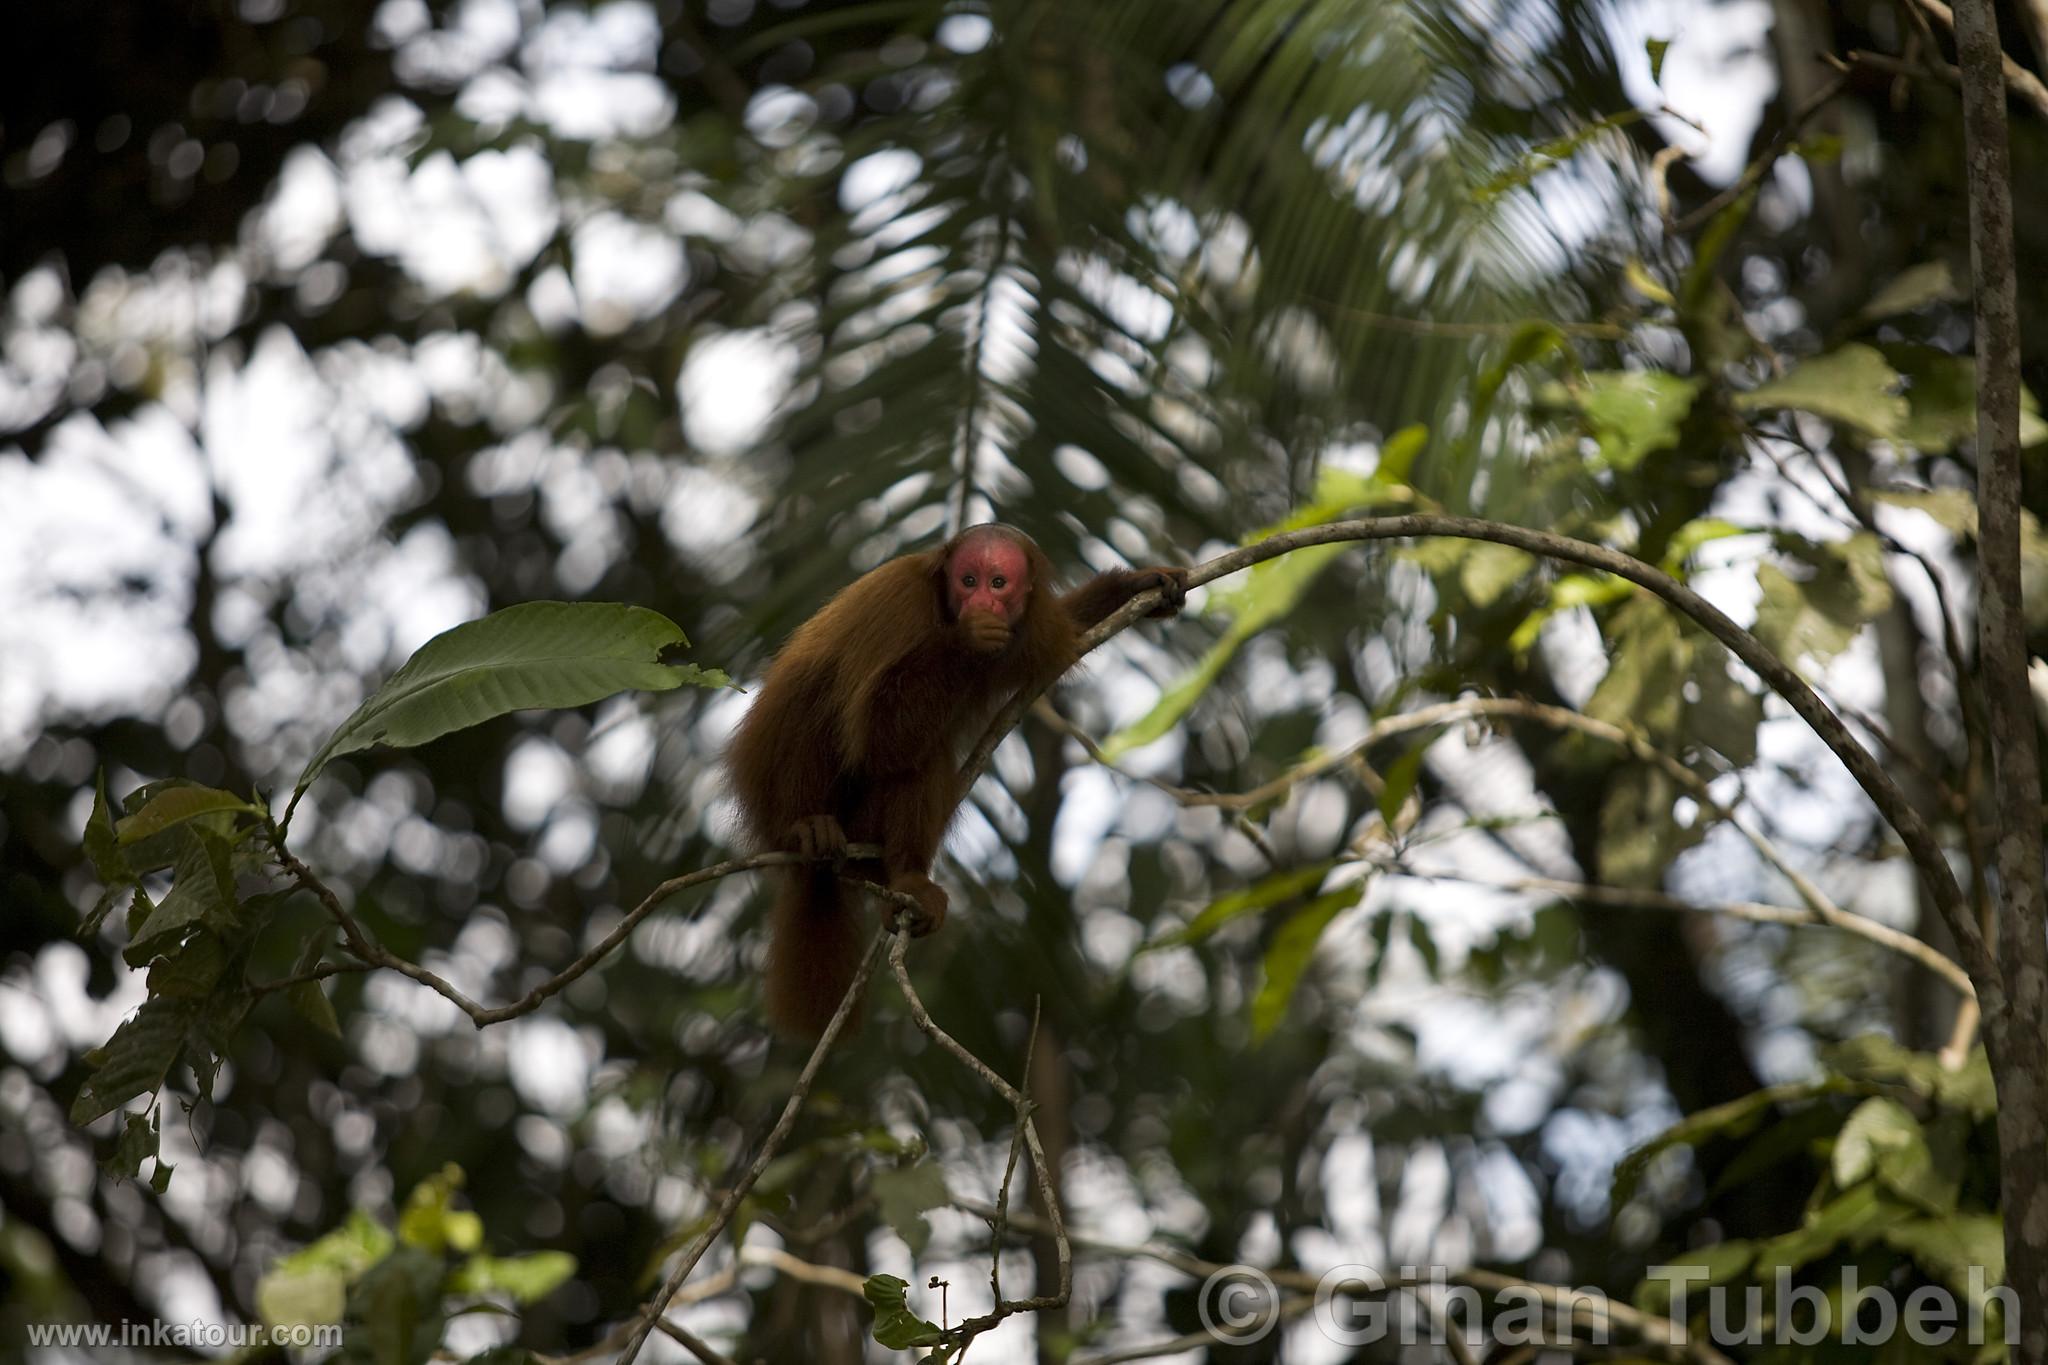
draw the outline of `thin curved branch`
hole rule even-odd
[[[618,1365],[630,1365],[669,1304],[716,1237],[729,1225],[739,1206],[783,1146],[819,1074],[824,1058],[845,1026],[881,958],[886,943],[894,937],[898,962],[906,936],[880,930],[864,955],[854,977],[801,1072],[776,1123],[740,1179],[725,1193],[709,1222],[694,1237],[659,1290],[638,1316],[619,1356]]]
[[[569,965],[515,1001],[501,1006],[482,1006],[436,972],[400,956],[376,941],[341,903],[335,892],[285,846],[281,829],[272,824],[269,835],[281,865],[297,886],[313,894],[344,934],[347,949],[363,966],[329,964],[303,976],[308,980],[345,971],[384,967],[431,989],[458,1007],[479,1029],[529,1014],[592,969],[621,945],[644,918],[676,893],[742,872],[819,860],[792,853],[771,853],[730,860],[666,880],[653,889],[604,938]],[[846,878],[848,884],[914,912],[919,908],[912,898],[859,878]],[[848,849],[849,857],[879,857],[878,848],[856,844]],[[299,982],[300,976],[268,984],[262,989],[273,990]]]
[[[1835,919],[1824,918],[1812,909],[1748,901],[1696,902],[1661,892],[1541,877],[1495,879],[1456,873],[1422,872],[1400,866],[1389,866],[1386,870],[1398,876],[1427,880],[1446,880],[1511,892],[1540,892],[1595,905],[1720,915],[1752,922],[1799,926],[1833,926],[1918,962],[1955,989],[1966,1002],[1975,1000],[1974,986],[1961,966],[1917,937],[1861,915],[1846,913]]]
[[[908,939],[899,936],[889,951],[890,966],[918,1028],[976,1074],[986,1084],[1012,1106],[1027,1149],[1056,1249],[1058,1272],[1057,1292],[1021,1300],[997,1300],[991,1313],[966,1320],[947,1332],[947,1339],[963,1343],[1016,1314],[1062,1308],[1070,1301],[1072,1284],[1072,1252],[1049,1163],[1031,1117],[1029,1097],[957,1041],[933,1020],[914,988],[904,961]],[[991,1212],[991,1225],[1015,1224],[1020,1216],[1004,1209]]]
[[[1575,1319],[1596,1318],[1623,1329],[1666,1359],[1691,1361],[1696,1365],[1733,1365],[1730,1359],[1694,1335],[1680,1336],[1681,1327],[1656,1314],[1644,1312],[1593,1289],[1578,1289],[1476,1268],[1445,1274],[1444,1283],[1469,1285],[1485,1295],[1513,1290],[1531,1294],[1554,1309],[1570,1312]],[[1074,1247],[1125,1260],[1149,1260],[1199,1280],[1232,1268],[1162,1245],[1123,1243],[1074,1232],[1071,1238]],[[1277,1289],[1315,1295],[1322,1277],[1307,1270],[1277,1267],[1261,1270]],[[1421,1274],[1382,1274],[1383,1293],[1438,1283],[1432,1276]],[[1026,1234],[1045,1231],[1046,1222],[1026,1212],[1012,1215],[1013,1227]],[[975,1201],[954,1200],[953,1206],[984,1219],[994,1210]]]
[[[1841,761],[1899,836],[1959,947],[1963,963],[1989,1009],[2003,996],[1994,963],[1944,851],[1928,824],[1873,755],[1791,666],[1693,589],[1654,567],[1620,551],[1559,535],[1476,518],[1431,514],[1411,514],[1343,521],[1286,532],[1227,553],[1189,570],[1188,586],[1198,586],[1297,549],[1355,541],[1444,536],[1495,543],[1614,574],[1658,596],[1720,641],[1787,703]],[[962,768],[966,782],[978,776],[998,742],[1019,720],[1042,689],[1023,691],[1000,710]],[[1139,594],[1082,636],[1083,655],[1158,606],[1157,589]]]

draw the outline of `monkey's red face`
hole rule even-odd
[[[1014,625],[1024,612],[1031,589],[1029,565],[1023,548],[1004,535],[970,537],[956,549],[947,566],[947,600],[955,620],[979,613],[991,614],[1007,625]]]

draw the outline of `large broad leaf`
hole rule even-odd
[[[1623,472],[1636,468],[1648,454],[1675,447],[1701,382],[1681,378],[1662,371],[1598,371],[1585,376],[1585,386],[1572,394],[1596,443],[1602,463]]]
[[[429,641],[347,719],[309,763],[294,788],[297,796],[332,758],[379,744],[408,748],[519,709],[575,707],[628,690],[664,691],[686,684],[712,687],[730,685],[726,675],[717,670],[661,662],[664,652],[688,643],[680,628],[657,612],[621,604],[537,602],[507,608],[450,630]]]
[[[165,998],[148,999],[133,1017],[122,1025],[105,1046],[86,1057],[96,1068],[75,1099],[70,1114],[71,1122],[82,1125],[114,1110],[136,1096],[156,1090],[179,1053],[195,1011],[192,1002]]]
[[[1846,425],[1882,439],[1902,440],[1911,408],[1902,390],[1903,378],[1876,348],[1854,342],[1803,362],[1788,374],[1733,398],[1735,405],[1747,409],[1798,409]]]
[[[1859,533],[1839,542],[1817,544],[1780,536],[1778,547],[1811,571],[1797,579],[1771,563],[1760,564],[1757,577],[1762,591],[1754,628],[1758,637],[1785,659],[1796,662],[1807,657],[1822,663],[1847,647],[1859,629],[1891,606],[1892,590],[1884,569],[1882,546],[1872,534]]]

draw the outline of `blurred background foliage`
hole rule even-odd
[[[263,1272],[321,1235],[506,1258],[562,1253],[538,1279],[463,1270],[522,1314],[451,1319],[449,1348],[586,1346],[645,1295],[648,1276],[778,1109],[802,1059],[761,1029],[755,886],[735,878],[655,916],[606,964],[532,1016],[479,1031],[437,996],[386,973],[327,982],[337,1033],[277,993],[157,1097],[166,1189],[103,1173],[121,1116],[69,1125],[88,1057],[144,999],[120,914],[80,935],[100,888],[80,848],[99,770],[115,800],[156,779],[279,793],[332,727],[427,637],[495,607],[549,597],[635,602],[683,625],[697,661],[744,678],[838,584],[964,520],[1020,524],[1067,570],[1202,558],[1287,517],[1390,504],[1470,512],[1610,543],[1677,570],[1805,664],[1970,858],[1982,789],[1969,708],[1969,308],[1959,112],[1938,34],[1901,4],[1083,0],[807,4],[799,0],[124,0],[15,7],[0,98],[0,841],[0,1320],[254,1316]],[[1813,1162],[1867,1084],[1921,1106],[1858,1121],[1933,1125],[1977,1175],[1934,1202],[1995,1229],[1978,1105],[1899,1061],[1844,1063],[1830,1046],[1876,1030],[1920,1050],[1950,1037],[1949,988],[1855,937],[1570,902],[1491,884],[1534,876],[1796,905],[1785,879],[1666,775],[1580,736],[1502,723],[1432,731],[1231,820],[1134,779],[1241,792],[1407,708],[1469,693],[1584,707],[1679,756],[1846,907],[1938,938],[1885,831],[1835,763],[1721,651],[1625,591],[1482,546],[1352,547],[1301,571],[1255,634],[1246,596],[1119,639],[1057,701],[1095,736],[1131,727],[1207,652],[1215,665],[1106,769],[1040,719],[1009,739],[961,818],[943,868],[961,912],[913,957],[932,1012],[984,1059],[1015,1069],[1039,1012],[1032,1080],[1074,1224],[1227,1261],[1495,1264],[1628,1295],[1646,1265],[1700,1245],[1771,1237],[1882,1166]],[[384,943],[487,1001],[512,998],[573,958],[663,877],[719,859],[728,833],[716,757],[744,699],[687,689],[584,711],[508,716],[416,750],[337,760],[299,811],[293,841]],[[955,1305],[987,1278],[975,1220],[933,1200],[992,1196],[1009,1144],[1007,1108],[924,1048],[884,990],[747,1217],[818,1264],[951,1278]],[[1188,1286],[1117,1259],[1083,1260],[1070,1314],[1006,1326],[988,1354],[1043,1358],[1192,1328]],[[844,1295],[761,1272],[686,1318],[742,1358],[856,1360],[862,1315]],[[1616,1160],[1675,1121],[1771,1085],[1772,1146],[1720,1180],[1721,1148],[1675,1146],[1609,1197]],[[252,979],[284,977],[326,920],[301,896],[245,945]],[[1808,1258],[1888,1256],[1875,1274],[1939,1276],[1911,1247],[1843,1236]],[[2043,388],[2048,276],[2021,277],[2028,386]],[[1210,934],[1141,951],[1248,885],[1270,894]],[[1323,864],[1367,885],[1338,905],[1267,880]],[[2015,106],[2015,182],[2040,183],[2043,122]],[[2020,214],[2020,260],[2042,259],[2048,219]]]

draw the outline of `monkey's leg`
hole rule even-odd
[[[938,766],[927,772],[913,774],[876,786],[873,796],[880,819],[883,860],[889,889],[912,897],[922,912],[907,926],[914,935],[921,936],[939,928],[949,908],[946,893],[929,877],[929,870],[958,799],[957,780],[948,767]],[[891,902],[884,910],[884,924],[893,931],[905,909]]]

